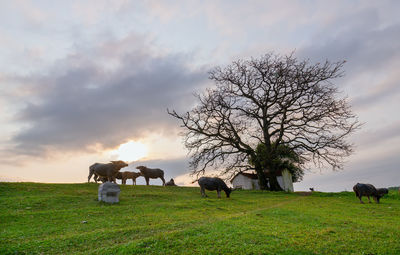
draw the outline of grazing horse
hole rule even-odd
[[[163,184],[163,186],[165,186],[164,171],[160,169],[156,168],[155,169],[149,168],[148,168],[145,166],[139,166],[135,168],[138,169],[139,169],[141,173],[141,175],[145,178],[146,182],[146,185],[149,185],[149,179],[155,179],[159,178],[162,180]]]
[[[136,185],[136,178],[142,175],[141,173],[125,171],[126,172],[120,172],[122,176],[122,184],[126,184],[126,180],[128,179],[132,179],[133,185]]]
[[[219,198],[221,198],[221,190],[224,190],[225,193],[227,198],[229,198],[232,191],[232,189],[228,188],[224,181],[221,179],[217,177],[202,177],[198,179],[198,183],[201,189],[201,193],[202,197],[208,197],[205,193],[205,189],[210,190],[210,191],[217,190],[218,199]]]
[[[388,194],[388,190],[385,188],[381,188],[377,189],[371,184],[367,184],[357,183],[353,188],[353,189],[355,193],[356,197],[358,197],[360,201],[360,203],[364,203],[362,200],[362,196],[367,196],[369,203],[371,203],[370,198],[371,195],[377,203],[379,203],[381,197],[382,197],[386,194]]]

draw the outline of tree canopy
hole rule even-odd
[[[342,69],[344,61],[336,62],[312,63],[308,60],[298,60],[293,54],[285,56],[270,53],[258,58],[247,60],[238,60],[224,68],[217,67],[209,72],[209,78],[215,82],[215,87],[207,89],[204,93],[195,95],[197,99],[197,106],[181,115],[174,110],[167,112],[179,120],[183,129],[184,142],[190,153],[191,158],[190,165],[193,174],[201,175],[209,168],[219,169],[222,174],[230,173],[233,175],[238,172],[253,169],[257,172],[261,189],[281,190],[275,178],[269,178],[269,185],[264,171],[276,172],[281,167],[291,168],[293,173],[298,172],[301,179],[303,169],[310,163],[319,167],[329,165],[334,170],[342,167],[344,158],[352,153],[353,145],[346,140],[360,125],[348,102],[347,98],[342,96],[333,81],[343,75]],[[292,159],[283,161],[285,155]]]

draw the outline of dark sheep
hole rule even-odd
[[[364,203],[362,200],[362,196],[367,196],[369,201],[369,203],[371,203],[370,198],[371,195],[378,204],[380,199],[383,195],[388,193],[388,190],[384,188],[378,189],[377,189],[371,184],[367,184],[357,183],[353,188],[353,189],[355,193],[356,197],[358,197],[360,201],[360,203]]]
[[[224,190],[225,193],[227,198],[229,198],[232,191],[231,188],[228,188],[224,181],[222,179],[215,177],[202,177],[198,179],[198,185],[199,183],[201,189],[201,193],[202,197],[206,197],[207,196],[205,193],[205,189],[210,190],[210,191],[217,190],[218,198],[221,198],[221,190]]]
[[[166,182],[165,186],[177,186],[172,178],[171,177],[170,181]]]

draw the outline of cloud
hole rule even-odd
[[[400,96],[400,88],[399,84],[400,76],[397,72],[393,74],[388,71],[385,76],[379,81],[375,82],[375,86],[371,86],[371,88],[361,92],[358,96],[357,94],[352,101],[353,106],[358,109],[366,109],[377,104],[383,105],[388,102],[384,100],[391,100],[395,99],[396,101],[395,95]],[[393,66],[400,66],[400,62],[399,64]]]
[[[381,145],[394,140],[400,138],[400,121],[396,121],[396,122],[389,124],[386,125],[381,128],[372,130],[362,130],[357,134],[354,137],[355,143],[356,141],[357,146],[364,148],[372,147],[376,147],[379,145]]]
[[[88,50],[86,47],[76,49],[76,52],[61,60],[46,74],[34,74],[24,77],[14,77],[14,82],[24,80],[21,90],[37,91],[35,94],[21,95],[15,100],[24,101],[24,107],[17,112],[14,121],[27,126],[12,137],[11,141],[14,145],[14,151],[19,154],[42,155],[50,150],[63,151],[84,150],[95,144],[108,148],[112,148],[129,139],[134,139],[152,133],[162,133],[171,134],[171,130],[177,129],[177,122],[165,112],[167,108],[182,109],[187,105],[191,105],[192,93],[207,81],[207,73],[202,67],[194,69],[190,67],[191,60],[189,56],[176,54],[154,54],[136,35],[119,40],[106,42]]]
[[[398,73],[397,71],[400,66],[400,45],[396,42],[400,40],[400,22],[394,18],[390,19],[391,15],[387,10],[387,5],[371,6],[369,4],[351,10],[347,10],[340,14],[333,15],[329,19],[320,29],[316,30],[303,46],[298,49],[297,53],[302,58],[308,58],[314,61],[323,61],[327,59],[331,61],[335,61],[346,60],[347,62],[344,67],[345,77],[339,81],[339,85],[349,93],[353,95],[357,99],[353,102],[355,107],[364,107],[368,101],[370,106],[381,103],[380,100],[372,100],[383,98],[391,91],[398,93],[396,86],[398,79]]]
[[[302,56],[316,60],[321,60],[328,59],[332,61],[343,60],[347,60],[346,70],[348,74],[357,74],[374,71],[382,71],[387,65],[398,61],[400,46],[394,42],[400,40],[400,24],[396,24],[381,28],[379,24],[364,25],[362,29],[356,24],[349,23],[347,28],[338,32],[334,32],[327,29],[323,34],[319,33],[310,40],[310,44],[299,50]],[[359,18],[368,20],[368,15],[361,13]]]

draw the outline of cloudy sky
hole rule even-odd
[[[295,184],[295,190],[307,190],[310,186],[321,191],[333,191],[350,190],[356,182],[367,182],[383,187],[400,185],[400,39],[400,1],[394,1],[199,1],[32,1],[0,1],[0,181],[70,182],[83,182],[87,180],[88,166],[94,162],[105,162],[119,158],[132,161],[130,169],[142,164],[165,169],[167,179],[173,177],[181,185],[189,183],[186,151],[179,135],[179,123],[167,114],[166,109],[189,110],[195,103],[193,94],[213,85],[207,78],[207,72],[214,67],[226,65],[239,58],[258,57],[271,51],[280,54],[287,54],[293,51],[299,59],[309,59],[314,62],[326,60],[335,61],[346,60],[344,77],[334,81],[351,103],[354,111],[365,126],[350,139],[356,146],[355,152],[348,160],[342,171],[333,172],[329,169],[315,170],[307,173],[302,183]],[[131,156],[123,155],[128,150]]]

